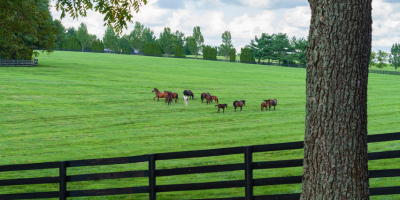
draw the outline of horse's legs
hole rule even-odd
[[[274,107],[274,112],[275,110],[275,105]]]
[[[224,112],[224,107],[223,109],[223,114]]]

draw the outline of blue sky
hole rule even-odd
[[[222,43],[221,36],[224,31],[230,31],[232,36],[233,45],[237,48],[243,47],[249,43],[251,39],[264,33],[272,34],[275,33],[286,33],[291,37],[307,37],[311,13],[307,0],[148,0],[148,4],[144,6],[138,14],[134,14],[134,21],[138,21],[154,30],[157,37],[164,27],[170,27],[172,31],[178,30],[182,32],[187,36],[191,35],[194,26],[200,26],[202,32],[205,40],[205,44],[213,46],[218,46]],[[400,0],[373,0],[373,39],[372,46],[375,51],[380,50],[389,51],[393,43],[400,43]],[[103,26],[103,16],[90,10],[87,17],[74,20],[68,17],[62,20],[63,26],[77,28],[81,22],[86,23],[91,34],[96,34],[98,38],[102,38],[106,27]],[[54,18],[58,19],[60,15],[53,6],[52,13]],[[133,28],[132,23],[124,33],[128,35]]]

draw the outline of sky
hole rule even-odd
[[[230,31],[232,38],[232,43],[237,50],[250,43],[251,39],[264,33],[272,34],[277,33],[286,33],[290,38],[294,36],[298,38],[307,37],[310,23],[311,13],[308,0],[148,0],[147,5],[143,6],[139,13],[133,13],[133,22],[137,21],[152,29],[157,37],[163,31],[164,27],[169,27],[173,31],[179,30],[187,36],[193,35],[193,27],[200,26],[206,45],[219,46],[222,42],[221,36],[224,31]],[[373,0],[373,32],[372,47],[374,51],[381,50],[389,52],[391,47],[394,43],[400,43],[400,0]],[[87,25],[89,34],[96,34],[98,38],[102,39],[106,28],[103,21],[104,16],[93,11],[89,11],[86,17],[81,17],[74,19],[67,17],[60,20],[65,27],[73,27],[78,28],[81,21]],[[56,11],[54,5],[51,9],[53,19],[59,19],[61,13]],[[123,31],[123,34],[128,34],[134,29],[134,23],[130,23],[127,29]],[[53,6],[55,1],[51,1]]]

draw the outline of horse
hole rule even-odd
[[[188,103],[189,97],[187,97],[184,95],[183,94],[183,98],[186,106],[188,106]]]
[[[267,109],[269,104],[264,102],[262,103],[261,104],[261,111],[263,111],[263,109]]]
[[[172,100],[171,93],[169,93],[166,95],[165,95],[164,99],[165,97],[165,102],[167,105],[171,105]]]
[[[218,109],[217,114],[219,112],[220,114],[220,108],[222,108],[223,110],[223,114],[224,112],[225,107],[226,108],[227,108],[227,104],[219,104],[214,106],[217,107],[218,105]]]
[[[271,99],[267,100],[264,100],[267,104],[268,102],[269,108],[270,111],[271,106],[274,106],[274,111],[275,109],[276,104],[277,106],[277,100],[275,99]]]
[[[212,103],[212,99],[213,100],[211,95],[208,93],[207,93],[206,97],[207,105]]]
[[[190,91],[192,90],[184,90],[183,93],[183,95],[185,95],[189,97],[191,96],[193,101],[194,99],[194,94]]]
[[[236,108],[239,107],[240,107],[240,111],[242,111],[242,106],[245,105],[245,100],[241,100],[239,101],[235,101],[234,100],[233,105],[235,109],[235,113],[236,112]]]
[[[219,103],[218,98],[217,96],[210,96],[212,97],[212,101],[213,100],[218,104]]]
[[[176,104],[178,99],[178,95],[179,94],[175,93],[168,91],[164,91],[164,93],[171,93],[172,100],[173,98],[175,101]]]
[[[202,93],[201,96],[202,103],[203,103],[203,99],[205,99],[207,95],[210,95],[211,97],[210,93]]]
[[[151,91],[156,93],[156,98],[155,96],[153,100],[155,101],[155,97],[156,99],[157,97],[159,102],[159,98],[162,98],[168,95],[166,93],[162,93],[156,88],[155,88]]]

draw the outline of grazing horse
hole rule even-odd
[[[213,100],[211,95],[208,93],[207,93],[206,97],[207,105],[212,103]]]
[[[239,107],[240,107],[240,111],[242,111],[242,106],[245,105],[245,100],[241,100],[239,101],[235,101],[234,100],[233,105],[235,109],[235,113],[236,112],[236,108]]]
[[[185,95],[189,97],[192,97],[192,100],[194,100],[194,94],[190,91],[192,90],[184,90],[183,93],[183,95]]]
[[[156,99],[157,97],[159,102],[159,98],[163,98],[168,95],[166,93],[162,93],[156,88],[155,88],[151,91],[156,93],[156,98],[155,96],[153,100],[155,101],[155,97]]]
[[[271,99],[267,100],[264,100],[267,104],[268,102],[269,108],[270,111],[271,106],[274,106],[274,111],[275,109],[276,104],[277,106],[277,100],[275,99]]]
[[[172,100],[173,98],[175,101],[176,104],[178,99],[178,95],[179,94],[175,93],[168,91],[164,91],[164,93],[171,93]]]
[[[188,103],[189,97],[188,97],[184,95],[183,94],[183,98],[186,106],[188,106]]]
[[[212,101],[213,100],[218,104],[219,103],[218,98],[217,96],[210,96],[212,97]]]
[[[225,107],[226,108],[227,108],[227,104],[219,104],[214,106],[217,107],[218,105],[218,109],[217,114],[219,112],[220,114],[220,108],[222,108],[223,110],[223,114],[224,112]]]
[[[202,103],[203,103],[203,99],[205,99],[207,95],[208,94],[210,93],[202,93],[201,96]]]
[[[165,97],[165,102],[167,105],[171,105],[172,99],[171,94],[173,93],[169,93],[166,95],[165,95],[164,99]]]
[[[263,102],[262,104],[261,102],[261,111],[263,111],[263,109],[268,109],[268,103]]]

